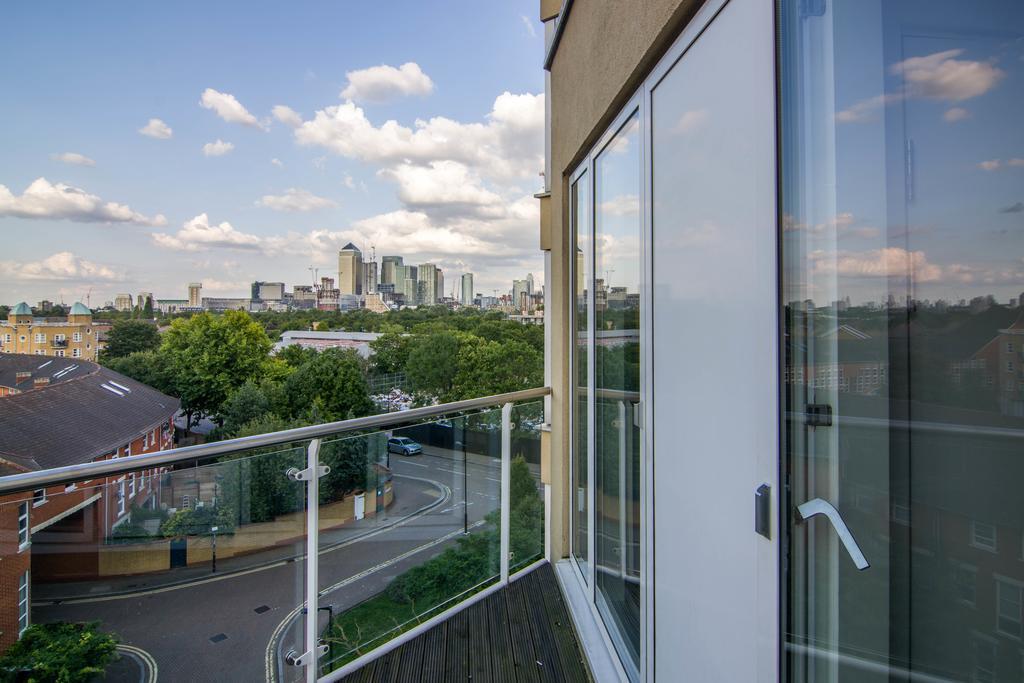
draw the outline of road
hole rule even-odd
[[[302,621],[300,612],[304,593],[305,559],[301,556],[268,563],[254,555],[252,569],[200,578],[179,585],[140,589],[127,594],[109,594],[109,585],[99,583],[91,589],[80,586],[76,595],[59,603],[33,603],[33,621],[100,621],[104,629],[117,634],[122,643],[149,656],[159,668],[160,681],[215,681],[298,680],[300,672],[282,663],[284,653],[293,648],[302,653]],[[477,526],[488,512],[498,508],[501,475],[497,460],[473,456],[464,472],[463,463],[436,449],[426,448],[423,455],[410,458],[392,455],[395,500],[381,517],[363,519],[360,528],[322,536],[319,558],[321,605],[331,605],[337,613],[381,591],[395,576],[443,551],[467,527]]]

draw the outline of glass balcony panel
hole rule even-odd
[[[543,402],[538,401],[516,405],[512,411],[510,489],[510,555],[509,566],[511,574],[535,562],[544,555],[544,507],[543,488],[540,477],[541,431],[544,420]]]
[[[53,647],[56,638],[95,622],[95,629],[116,639],[119,658],[108,666],[106,680],[140,680],[152,674],[171,680],[264,680],[273,669],[275,681],[301,680],[301,669],[283,663],[288,651],[303,652],[304,630],[300,619],[294,628],[281,630],[301,611],[304,597],[305,521],[305,484],[291,481],[284,473],[290,467],[304,467],[305,444],[293,448],[281,447],[222,456],[215,461],[136,472],[4,496],[0,506],[0,565],[10,580],[3,582],[0,646],[5,652],[2,666],[31,667],[40,663],[34,653],[41,647]]]
[[[319,563],[321,633],[330,650],[320,659],[321,675],[344,665],[500,580],[501,408],[494,408],[446,418],[419,422],[390,430],[358,435],[340,435],[323,439],[321,459],[333,472],[321,481]],[[513,437],[513,443],[529,443],[529,437]]]

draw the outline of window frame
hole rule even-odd
[[[27,501],[19,503],[18,510],[18,549],[20,552],[31,546],[30,518],[29,505]]]

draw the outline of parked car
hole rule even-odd
[[[388,440],[388,451],[391,453],[396,453],[407,456],[417,455],[422,453],[422,448],[419,443],[406,437],[393,437]]]

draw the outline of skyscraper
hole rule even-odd
[[[403,267],[403,256],[383,256],[381,261],[380,280],[380,284],[393,284],[397,285],[396,289],[401,289],[403,285],[396,277],[396,267]]]
[[[376,261],[367,261],[362,264],[364,276],[363,281],[363,294],[373,294],[377,293],[378,277],[378,265]]]
[[[188,293],[189,307],[198,308],[202,306],[202,297],[201,293],[202,287],[202,282],[193,282],[188,285]]]
[[[529,291],[528,290],[528,280],[513,280],[512,299],[512,306],[517,309],[524,310],[528,308]]]
[[[418,286],[419,299],[418,303],[422,305],[434,305],[437,301],[437,270],[436,264],[426,263],[418,266],[417,281],[424,284]]]
[[[362,270],[363,264],[361,251],[352,243],[348,243],[339,253],[338,260],[338,278],[337,287],[341,295],[354,295],[363,293],[363,277]]]
[[[436,277],[435,298],[433,303],[444,299],[444,277],[442,268],[436,268]]]
[[[472,273],[466,273],[462,275],[461,282],[461,304],[465,306],[472,305],[475,297],[473,278],[474,277]]]
[[[527,294],[532,295],[534,294],[534,288],[535,284],[534,281],[534,277],[532,273],[528,273],[526,280],[527,289],[526,287]]]

